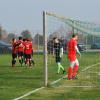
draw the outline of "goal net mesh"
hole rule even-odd
[[[47,41],[48,63],[48,79],[50,83],[64,76],[67,76],[67,71],[70,65],[68,58],[67,60],[67,55],[66,44],[67,42],[71,37],[73,33],[78,33],[79,37],[78,43],[78,47],[82,55],[81,59],[77,54],[77,57],[79,61],[80,64],[79,69],[77,74],[78,78],[77,80],[68,81],[67,79],[63,79],[59,82],[55,84],[62,84],[62,83],[68,86],[100,86],[100,47],[99,49],[100,43],[100,27],[97,25],[93,23],[84,22],[82,21],[74,20],[71,18],[70,18],[59,16],[55,14],[50,13],[46,13],[46,25],[47,31],[46,33],[47,37]],[[61,68],[59,74],[57,74],[58,72],[58,65],[56,61],[55,53],[54,52],[56,48],[54,46],[54,38],[56,37],[61,40],[61,42],[63,49],[63,55],[61,58],[61,65],[63,66],[66,71],[66,72],[64,75],[62,70]]]

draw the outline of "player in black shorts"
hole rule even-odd
[[[27,40],[24,44],[25,47],[24,50],[26,62],[26,66],[27,64],[30,68],[31,67],[31,63],[32,57],[31,58],[32,54],[32,44],[29,40],[28,38]]]
[[[58,66],[58,70],[57,73],[59,74],[60,73],[60,69],[62,69],[63,73],[65,72],[64,68],[61,64],[61,58],[63,54],[63,48],[62,44],[58,38],[56,37],[53,39],[54,43],[54,50],[55,60]]]
[[[16,63],[17,53],[17,43],[15,38],[13,38],[12,41],[12,67],[14,67]]]
[[[24,50],[24,46],[22,37],[19,37],[19,40],[17,41],[18,47],[18,56],[19,62],[21,65],[21,67],[24,61],[23,58]]]

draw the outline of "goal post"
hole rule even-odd
[[[67,17],[65,17],[58,15],[54,13],[43,11],[43,36],[44,44],[43,42],[44,48],[43,52],[44,56],[44,85],[47,86],[48,86],[49,82],[51,85],[51,83],[59,78],[63,77],[63,75],[57,75],[57,69],[59,69],[56,61],[56,57],[53,56],[54,44],[53,45],[54,41],[53,39],[56,37],[60,39],[58,40],[61,40],[63,45],[64,52],[61,63],[64,68],[68,69],[69,64],[66,53],[65,47],[67,42],[71,37],[72,34],[74,33],[78,33],[79,37],[79,41],[78,41],[83,53],[83,58],[78,60],[81,60],[81,64],[80,72],[81,74],[79,75],[80,79],[80,80],[77,81],[77,84],[80,84],[82,79],[83,83],[81,84],[82,86],[85,80],[85,85],[89,85],[87,83],[88,80],[92,85],[96,82],[98,84],[97,80],[98,81],[99,80],[98,78],[100,69],[96,64],[97,62],[97,65],[100,60],[100,56],[98,59],[96,59],[99,54],[99,50],[95,50],[95,47],[92,47],[92,44],[97,42],[100,41],[100,33],[98,29],[100,29],[100,26],[97,25],[93,23],[81,21],[79,20],[75,20],[71,18]],[[81,72],[82,69],[83,71],[85,66],[87,70],[84,70],[87,72]],[[96,65],[94,70],[93,66]],[[84,77],[84,75],[87,75],[87,77]],[[90,66],[88,71],[88,66]],[[67,73],[66,74],[67,76]]]
[[[46,35],[47,31],[47,24],[46,17],[46,13],[47,12],[43,11],[43,34],[44,40],[43,38],[44,42],[43,41],[44,45],[44,51],[43,49],[44,55],[44,85],[47,86],[48,82],[48,74],[47,61],[48,61],[47,58],[48,60],[47,55],[47,33]]]

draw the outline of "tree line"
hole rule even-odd
[[[43,45],[43,35],[40,33],[33,33],[28,30],[27,29],[22,31],[22,32],[17,34],[13,32],[8,33],[5,29],[2,28],[2,26],[0,26],[0,40],[3,41],[10,43],[13,37],[14,38],[19,38],[17,37],[22,36],[24,38],[28,38],[32,40],[35,44]]]

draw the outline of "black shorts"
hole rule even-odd
[[[31,54],[25,54],[25,58],[27,59],[31,59]]]
[[[18,57],[22,57],[24,53],[22,52],[18,52]]]
[[[23,52],[23,57],[26,58],[26,54],[24,53]]]
[[[17,58],[17,53],[12,53],[12,57],[13,59]]]
[[[56,59],[56,63],[61,62],[61,57],[60,56],[56,56],[55,61]]]

